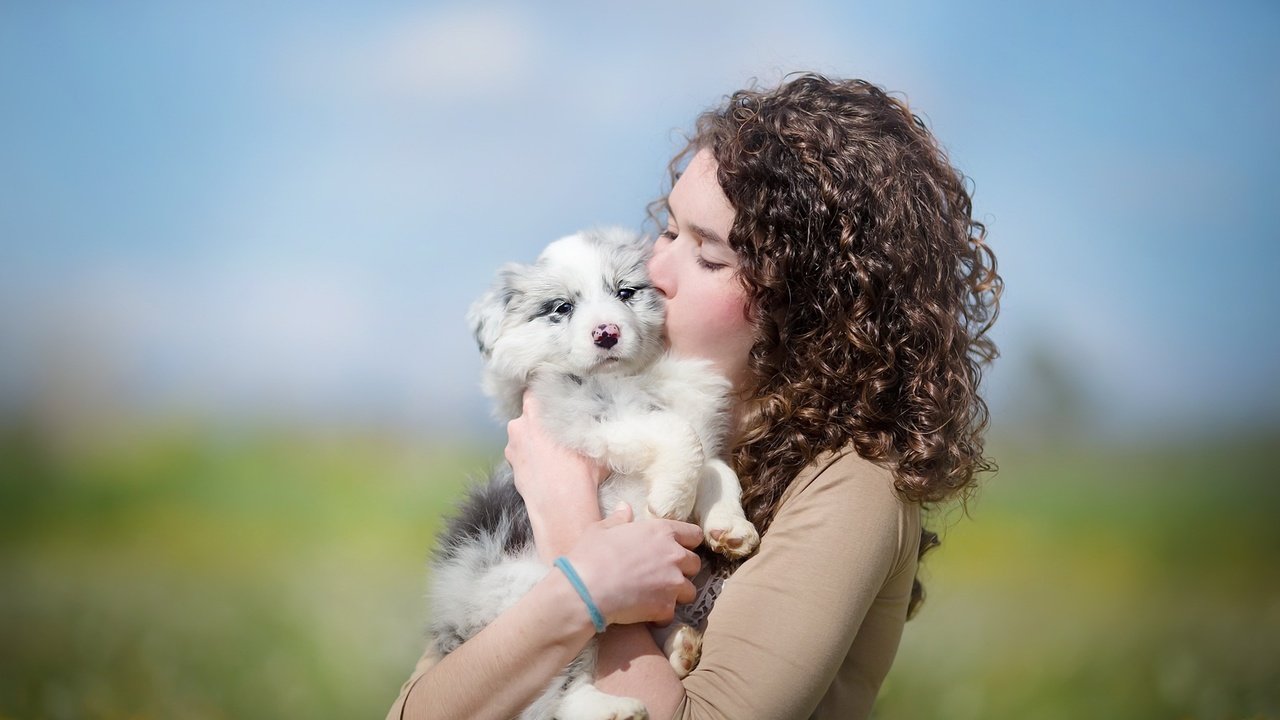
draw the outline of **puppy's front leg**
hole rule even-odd
[[[755,527],[745,516],[741,504],[741,487],[736,473],[725,463],[718,459],[711,459],[703,467],[698,486],[695,516],[698,523],[703,529],[706,542],[711,549],[733,559],[749,556],[759,546],[759,536]]]
[[[704,455],[702,443],[691,427],[679,418],[667,414],[655,413],[646,416],[608,424],[606,441],[610,463],[619,471],[642,473],[646,482],[649,513],[656,517],[686,520],[693,518],[700,468]]]
[[[677,436],[688,442],[669,442],[659,450],[654,462],[646,472],[649,489],[649,509],[655,516],[690,521],[694,516],[699,475],[697,464],[702,455],[702,447],[693,434]]]
[[[702,643],[701,632],[686,623],[674,623],[664,627],[650,627],[650,631],[655,643],[661,647],[678,678],[684,679],[695,668],[700,658]]]

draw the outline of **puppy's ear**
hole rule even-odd
[[[517,264],[507,264],[500,269],[494,286],[470,307],[467,319],[482,356],[486,359],[490,358],[494,346],[501,334],[504,316],[513,299],[522,293],[518,286],[527,268]]]
[[[616,265],[647,276],[646,263],[652,255],[653,240],[639,233],[619,227],[602,227],[590,231],[603,248],[607,248],[611,261]]]
[[[624,241],[627,245],[643,253],[650,253],[653,245],[653,238],[631,230],[620,229]]]
[[[593,231],[603,243],[614,246],[634,251],[645,252],[649,251],[653,243],[653,239],[631,230],[615,226],[606,226],[608,227],[597,228]]]

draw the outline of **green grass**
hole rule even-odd
[[[484,471],[488,460],[474,451],[413,450],[377,439],[251,438],[217,444],[200,435],[169,435],[138,445],[76,459],[39,453],[31,443],[10,443],[5,450],[1,524],[0,592],[0,718],[199,718],[364,717],[389,703],[421,645],[423,566],[441,515],[468,475]]]
[[[1275,553],[1280,547],[1280,490],[1268,469],[1273,441],[1265,440],[1191,448],[1153,448],[1027,455],[1011,450],[1001,453],[1001,471],[983,490],[968,519],[938,518],[933,521],[948,528],[943,546],[928,558],[924,572],[930,597],[920,616],[908,624],[898,659],[876,713],[881,718],[1173,718],[1280,718],[1280,574],[1275,573]]]
[[[32,435],[9,432],[0,445],[0,718],[381,718],[422,647],[424,562],[441,518],[468,476],[483,473],[498,449],[418,447],[384,438],[352,436],[224,435],[178,428],[92,451],[52,451]],[[956,510],[931,522],[946,535],[924,567],[929,601],[908,628],[876,713],[879,718],[1280,718],[1280,579],[1273,556],[1280,547],[1280,493],[1268,461],[1275,437],[1235,445],[1030,454],[996,450],[1002,466],[964,518]]]

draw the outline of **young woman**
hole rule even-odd
[[[758,551],[734,569],[714,560],[699,572],[697,527],[665,520],[634,521],[624,511],[600,520],[595,491],[604,471],[547,440],[532,404],[509,427],[508,459],[528,508],[541,556],[568,556],[611,627],[601,636],[596,684],[602,691],[642,699],[653,718],[866,718],[896,652],[904,622],[921,596],[915,578],[918,555],[935,540],[920,524],[920,506],[967,495],[977,474],[991,467],[982,452],[987,409],[978,392],[981,366],[996,356],[987,332],[996,315],[1001,284],[965,184],[929,131],[903,104],[869,83],[802,75],[768,91],[743,90],[700,118],[690,144],[671,164],[673,189],[660,205],[667,217],[649,266],[654,284],[667,298],[667,340],[674,353],[711,359],[733,382],[736,396],[732,461],[742,480],[744,508],[763,536]],[[508,612],[445,659],[423,657],[388,717],[507,718],[516,715],[595,634],[584,605],[562,573],[554,571]],[[644,621],[663,622],[695,595],[705,615],[702,661],[681,681],[652,639]]]

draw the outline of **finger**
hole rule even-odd
[[[693,602],[696,598],[696,589],[692,582],[685,580],[678,591],[675,598],[677,604],[683,605]]]
[[[671,624],[674,619],[674,607],[670,607],[652,621],[655,626],[660,627],[665,627]]]
[[[633,518],[632,508],[626,502],[620,502],[609,515],[600,521],[601,526],[607,528],[625,524],[631,522]]]
[[[675,539],[683,546],[690,549],[697,547],[703,541],[703,531],[696,525],[678,521],[666,520],[670,525]]]
[[[679,561],[678,566],[684,576],[691,578],[697,574],[701,567],[701,559],[697,554],[691,551],[686,551],[685,556]]]

